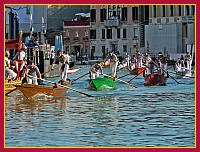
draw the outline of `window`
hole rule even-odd
[[[127,45],[123,45],[123,52],[127,52]]]
[[[117,38],[120,39],[120,29],[118,27],[117,32]]]
[[[181,5],[179,5],[178,10],[179,10],[178,13],[179,13],[178,16],[182,16],[182,9]]]
[[[117,19],[115,18],[120,19],[120,11],[121,9],[119,5],[108,5],[108,19],[112,19],[114,18]]]
[[[137,38],[137,32],[136,34],[137,28],[133,28],[133,34],[134,38]]]
[[[96,30],[90,30],[90,39],[96,39]]]
[[[96,10],[95,9],[91,9],[91,22],[95,22],[96,20]]]
[[[191,12],[192,10],[191,15],[195,15],[195,6],[194,5],[190,6],[192,7],[192,9]]]
[[[122,15],[121,20],[123,21],[127,21],[127,7],[123,7],[122,10]]]
[[[134,20],[138,20],[138,7],[132,7],[132,18],[133,22]]]
[[[153,17],[156,17],[156,5],[153,5]]]
[[[105,46],[102,46],[102,48],[103,58],[106,58],[106,51]]]
[[[107,29],[107,39],[112,39],[112,29]]]
[[[190,15],[189,6],[190,5],[186,5],[186,15],[189,16]]]
[[[104,22],[105,19],[106,21],[106,9],[101,9],[100,12],[100,22]]]
[[[126,38],[126,29],[123,29],[123,38]]]
[[[30,6],[27,5],[26,8],[26,14],[30,14]]]
[[[170,15],[171,17],[174,16],[174,12],[173,5],[170,5]]]
[[[163,17],[167,16],[165,15],[166,11],[166,7],[164,6],[162,6],[162,17]]]
[[[102,29],[102,39],[105,39],[105,29]]]
[[[91,51],[91,59],[94,59],[95,47],[96,46],[92,46]]]

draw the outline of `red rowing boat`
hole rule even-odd
[[[157,73],[149,74],[147,74],[144,78],[145,81],[144,84],[146,86],[161,85],[166,85],[167,78],[163,75],[158,72]]]

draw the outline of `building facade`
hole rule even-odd
[[[63,22],[66,21],[71,21],[75,16],[75,14],[80,13],[89,13],[90,11],[90,6],[88,5],[52,5],[50,6],[49,6],[47,11],[48,11],[47,15],[48,21],[47,35],[48,43],[52,44],[50,45],[55,45],[55,36],[58,35],[62,34],[64,30]]]
[[[149,15],[148,17],[149,10],[149,6],[129,5],[94,5],[90,5],[90,16],[91,16],[90,20],[91,24],[90,31],[90,58],[105,58],[109,51],[112,51],[121,56],[124,56],[124,53],[135,54],[136,50],[136,46],[138,42],[141,49],[144,49],[144,26],[148,23]]]
[[[74,54],[77,58],[90,55],[89,54],[90,42],[89,36],[90,32],[90,23],[89,18],[88,20],[64,21],[63,24],[63,30],[64,48],[64,52],[68,51],[70,54]]]
[[[145,25],[145,44],[147,48],[147,43],[149,43],[149,47],[150,53],[156,53],[160,52],[172,54],[175,53],[186,53],[186,52],[191,50],[192,46],[194,46],[195,42],[195,5],[151,5],[149,11],[149,25]]]

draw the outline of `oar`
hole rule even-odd
[[[118,78],[114,78],[117,80],[126,84],[135,88],[137,88],[137,86],[135,86],[122,80]],[[103,75],[111,78],[113,76],[110,76],[106,74],[101,74]]]
[[[89,74],[89,72],[88,72],[83,75],[71,81],[72,82],[73,82]]]
[[[131,74],[129,73],[127,74],[126,74],[120,77],[118,77],[118,79],[122,78]]]
[[[162,68],[161,68],[166,74],[174,80],[179,84],[181,84],[179,82],[168,73]],[[156,65],[157,65],[153,60],[152,62]]]
[[[16,88],[14,88],[14,89],[4,94],[7,95],[11,93],[16,90],[18,89]]]
[[[93,97],[93,96],[80,91],[75,89],[68,86],[60,85],[62,84],[56,84],[61,87],[68,88],[68,89],[79,93],[85,95],[89,97]],[[53,84],[54,84],[56,83],[45,79],[40,79],[40,80]],[[29,77],[37,79],[38,79],[40,78],[31,77],[33,76],[27,76]]]
[[[127,82],[129,83],[139,75],[145,70],[142,71],[132,78]]]
[[[53,70],[51,69],[41,74],[41,76]],[[56,68],[59,67],[58,65]],[[54,68],[55,70],[55,67]]]
[[[56,84],[61,87],[68,88],[68,89],[79,93],[85,95],[89,97],[93,97],[93,96],[80,91],[70,87],[59,84]],[[41,80],[54,84],[56,83],[48,80],[42,79]]]
[[[182,84],[179,82],[168,73],[163,69],[162,70],[169,76],[179,84]]]

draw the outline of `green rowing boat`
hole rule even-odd
[[[89,88],[92,90],[98,91],[105,90],[110,89],[108,90],[112,89],[116,89],[116,81],[114,81],[111,79],[107,77],[102,78],[98,77],[100,78],[92,79],[90,80],[90,84]]]

